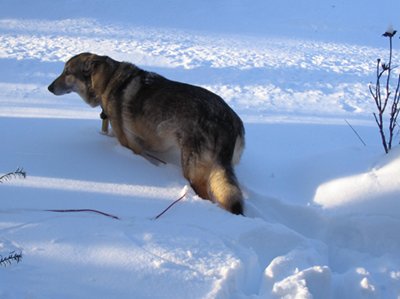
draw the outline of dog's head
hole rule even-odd
[[[114,66],[114,61],[110,58],[106,56],[100,56],[89,53],[82,53],[73,57],[65,63],[64,69],[60,76],[53,81],[48,87],[49,91],[56,95],[63,95],[71,92],[75,92],[79,94],[83,100],[91,106],[95,107],[101,104],[101,94],[104,90],[105,86],[105,82],[108,82],[111,71]]]

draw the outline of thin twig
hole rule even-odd
[[[399,92],[400,88],[400,74],[398,77],[397,84],[394,95],[390,114],[389,130],[390,134],[389,143],[389,149],[391,148],[394,135],[394,130],[397,124],[397,120],[400,110],[399,104],[400,100],[400,96]]]
[[[84,212],[90,212],[95,213],[112,218],[118,220],[120,220],[120,218],[114,215],[108,213],[102,212],[98,210],[92,209],[50,209],[46,210],[43,210],[48,212],[65,213]]]
[[[170,208],[181,200],[185,197],[187,193],[185,192],[183,195],[172,203],[165,209],[159,214],[154,218],[156,220],[169,210]]]
[[[383,146],[386,153],[387,153],[391,150],[393,138],[394,130],[396,126],[396,120],[399,114],[398,106],[399,102],[399,91],[400,77],[399,77],[392,104],[390,113],[390,118],[388,126],[388,132],[389,136],[388,141],[385,135],[384,126],[384,113],[392,95],[391,84],[392,70],[395,68],[392,68],[393,46],[393,37],[397,32],[394,30],[388,30],[382,35],[389,38],[389,58],[388,63],[381,63],[381,59],[377,59],[376,72],[376,83],[374,89],[371,83],[369,89],[370,93],[374,100],[377,108],[377,113],[373,113],[376,122],[378,126]],[[386,79],[385,82],[381,84],[381,78],[385,75]]]
[[[8,256],[3,258],[4,257],[0,256],[0,266],[4,266],[11,265],[11,264],[14,260],[17,264],[18,263],[22,260],[22,253],[15,253],[13,250]]]
[[[345,119],[345,121],[348,125],[353,131],[361,142],[362,142],[363,145],[366,146],[366,144],[359,134],[358,133],[349,122]]]

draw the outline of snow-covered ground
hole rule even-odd
[[[374,79],[376,58],[387,56],[387,40],[380,36],[390,23],[400,29],[398,0],[371,1],[317,0],[248,1],[238,0],[202,1],[49,1],[4,0],[0,4],[0,175],[22,166],[28,173],[26,180],[18,178],[0,183],[0,255],[4,257],[13,251],[23,253],[22,262],[0,268],[0,298],[349,298],[400,298],[400,146],[396,146],[389,155],[384,154],[372,115],[374,108],[367,84]],[[244,120],[246,129],[246,149],[236,172],[246,197],[246,217],[232,215],[195,195],[175,165],[155,166],[120,146],[115,139],[100,134],[99,110],[89,108],[75,93],[58,98],[47,91],[47,86],[61,71],[66,60],[73,55],[84,51],[105,54],[119,60],[126,60],[170,78],[206,87],[222,96]],[[91,212],[53,213],[50,209],[94,209],[120,217],[115,219]],[[186,191],[185,198],[159,218],[154,217]],[[396,64],[400,63],[398,38],[394,43]],[[357,131],[367,146],[362,143],[347,124],[346,119]]]

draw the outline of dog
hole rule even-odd
[[[107,56],[101,56],[90,53],[81,53],[68,60],[61,75],[48,86],[48,90],[57,96],[75,91],[91,107],[102,106],[102,117],[109,120],[113,131],[121,145],[146,158],[156,157],[149,153],[163,153],[175,147],[179,150],[183,175],[189,182],[194,191],[201,197],[218,203],[221,207],[234,214],[243,214],[243,195],[233,168],[234,164],[238,163],[244,148],[244,138],[245,132],[242,120],[221,97],[201,87],[170,80],[158,74],[146,71],[130,63],[117,61]]]

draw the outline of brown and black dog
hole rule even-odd
[[[157,74],[145,71],[130,63],[116,61],[106,56],[101,56],[89,53],[82,53],[71,58],[65,65],[63,72],[47,89],[56,95],[61,95],[72,92],[78,93],[84,101],[93,107],[101,106],[103,110],[103,117],[107,117],[116,136],[121,144],[135,153],[148,158],[148,153],[162,153],[174,147],[180,150],[180,158],[184,176],[199,196],[216,202],[225,209],[235,214],[243,214],[243,197],[236,178],[233,167],[239,160],[244,147],[244,128],[241,119],[226,103],[221,97],[203,88],[169,80]]]

